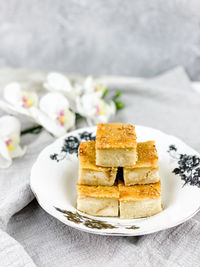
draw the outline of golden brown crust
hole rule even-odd
[[[100,171],[105,172],[117,170],[117,168],[111,167],[105,167],[97,166],[96,163],[95,143],[95,141],[91,140],[93,141],[88,141],[84,143],[80,143],[79,150],[79,160],[80,168],[85,169],[87,169],[93,171]]]
[[[138,159],[135,165],[126,167],[129,169],[133,168],[146,167],[152,167],[156,169],[158,168],[158,157],[156,148],[155,143],[155,141],[147,141],[145,142],[139,142],[137,145],[137,151]]]
[[[137,147],[135,129],[136,128],[132,125],[119,123],[115,123],[107,124],[99,123],[97,128],[96,143],[96,149],[100,150],[103,149],[114,149],[121,148],[133,150]]]
[[[141,201],[147,199],[156,199],[161,197],[161,185],[160,181],[156,183],[152,184],[141,185],[125,186],[120,180],[118,185],[120,196],[120,201]]]
[[[117,186],[90,186],[77,184],[78,194],[82,196],[85,196],[93,198],[102,198],[115,199],[119,199],[119,190]]]

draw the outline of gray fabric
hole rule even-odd
[[[13,166],[9,169],[4,171],[0,170],[0,188],[3,193],[0,197],[0,219],[1,223],[0,238],[1,245],[0,254],[0,266],[49,266],[113,266],[200,266],[200,215],[198,214],[191,220],[177,227],[145,236],[137,237],[120,237],[98,236],[82,232],[66,226],[49,215],[41,209],[35,200],[26,206],[32,197],[28,184],[30,168],[40,150],[53,139],[44,132],[29,146],[29,150],[25,158],[16,160]],[[115,121],[129,122],[154,127],[179,137],[200,152],[200,143],[198,129],[200,129],[200,121],[198,117],[200,105],[200,96],[193,90],[185,72],[182,68],[178,68],[163,75],[129,88],[124,90],[123,99],[126,104],[126,108],[118,113]],[[10,220],[9,219],[12,215],[19,210]]]
[[[30,202],[32,201],[34,197],[30,189],[29,182],[30,169],[36,159],[38,154],[53,138],[47,133],[43,131],[33,143],[29,144],[27,153],[24,157],[20,159],[16,159],[13,165],[8,169],[1,169],[0,173],[0,235],[0,266],[35,266],[31,259],[26,253],[23,247],[12,238],[5,232],[1,231],[6,229],[7,224],[11,216],[20,210]],[[30,143],[33,136],[29,135],[29,141]]]

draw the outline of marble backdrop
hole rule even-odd
[[[8,66],[16,67],[60,70],[66,72],[76,72],[98,74],[132,75],[149,77],[164,71],[177,65],[183,65],[192,79],[200,80],[200,0],[171,0],[165,1],[153,0],[61,0],[0,0],[0,67]]]

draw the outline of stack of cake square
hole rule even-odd
[[[78,190],[77,209],[88,214],[98,216],[120,216],[120,218],[137,218],[150,216],[162,211],[161,202],[161,187],[158,169],[158,158],[154,140],[150,141],[137,143],[136,138],[135,129],[133,125],[116,123],[110,124],[98,124],[96,136],[96,141],[89,141],[80,144],[79,151],[79,183],[77,186]]]

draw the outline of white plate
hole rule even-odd
[[[40,154],[32,169],[30,182],[32,190],[42,208],[50,214],[65,224],[78,229],[96,234],[110,235],[131,236],[142,235],[166,229],[180,224],[187,220],[196,214],[200,207],[200,155],[191,148],[178,139],[172,136],[151,128],[140,126],[136,126],[136,133],[139,141],[155,140],[159,156],[159,170],[161,178],[162,188],[162,197],[163,211],[156,215],[148,218],[124,220],[119,218],[96,217],[87,215],[76,210],[76,186],[78,175],[78,163],[77,152],[80,141],[90,140],[95,137],[96,127],[85,128],[70,133],[65,136],[60,138],[52,144],[46,147]]]

